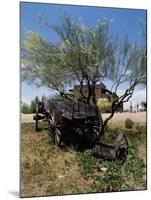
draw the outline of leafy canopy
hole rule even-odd
[[[132,97],[135,87],[139,84],[146,84],[146,45],[131,44],[127,37],[120,40],[118,36],[110,35],[108,30],[109,24],[106,20],[97,21],[95,28],[89,27],[82,23],[82,21],[78,19],[74,19],[64,13],[61,19],[61,23],[56,25],[51,25],[45,20],[41,21],[58,34],[59,42],[56,44],[47,40],[39,34],[31,31],[27,32],[22,42],[22,49],[21,53],[22,63],[22,78],[30,83],[32,82],[38,86],[46,86],[50,89],[57,90],[61,96],[68,98],[67,91],[70,85],[79,84],[80,86],[80,93],[85,102],[97,104],[95,97],[95,88],[96,84],[102,82],[100,81],[108,80],[113,83],[109,93],[115,97],[111,103],[111,113],[105,121],[101,120],[101,114],[99,118],[102,122],[100,135],[103,133],[108,122],[113,116],[119,105],[120,105],[127,101]],[[120,85],[126,83],[125,91],[119,96],[116,95]],[[87,86],[88,94],[85,96],[83,84]]]
[[[31,83],[32,82],[38,86],[44,85],[49,88],[54,89],[60,92],[64,92],[68,86],[78,81],[82,84],[94,84],[105,79],[110,79],[113,83],[113,88],[117,90],[118,85],[126,81],[137,81],[137,83],[145,83],[146,79],[146,55],[144,50],[135,44],[130,44],[126,37],[123,41],[119,41],[118,37],[109,36],[108,31],[108,22],[104,20],[102,21],[98,21],[95,28],[93,29],[83,24],[80,20],[72,18],[64,14],[61,23],[57,25],[49,25],[47,21],[43,22],[46,24],[58,34],[60,40],[59,44],[54,44],[39,34],[31,31],[27,32],[22,43],[22,49],[21,53],[22,61],[22,76],[23,80],[27,80]]]

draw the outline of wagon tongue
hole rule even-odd
[[[33,116],[33,120],[41,120],[45,118],[46,117],[38,114],[37,114]]]

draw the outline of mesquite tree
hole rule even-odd
[[[145,84],[146,80],[146,49],[144,46],[140,46],[136,44],[130,44],[127,37],[120,40],[117,36],[109,35],[108,30],[109,23],[105,20],[96,22],[95,30],[85,25],[79,19],[73,19],[69,16],[63,15],[61,19],[61,23],[56,25],[50,25],[45,19],[44,24],[48,26],[58,34],[59,38],[59,42],[55,44],[47,40],[41,35],[35,32],[28,32],[26,33],[22,42],[21,56],[22,60],[22,78],[39,86],[46,86],[59,92],[61,96],[70,99],[66,92],[69,85],[79,83],[81,96],[86,103],[91,104],[96,104],[95,90],[96,84],[107,80],[113,83],[112,87],[109,91],[113,97],[111,108],[111,112],[108,118],[104,121],[103,121],[100,113],[99,116],[102,125],[100,128],[100,132],[99,137],[103,134],[108,121],[112,118],[119,105],[129,100],[133,94],[136,85],[141,84]],[[125,91],[122,95],[118,96],[116,94],[120,85],[125,83]],[[87,85],[87,94],[84,93],[83,85]]]

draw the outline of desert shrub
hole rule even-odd
[[[132,144],[135,146],[137,146],[139,141],[140,141],[140,134],[138,134],[138,130],[136,128],[130,129],[128,128],[116,127],[108,125],[106,133],[104,137],[105,137],[105,139],[103,138],[104,139],[103,142],[111,144],[114,144],[120,132],[121,132],[125,135],[127,139],[129,144],[131,145]]]
[[[98,100],[97,105],[100,111],[103,112],[110,112],[111,108],[111,101],[110,103],[107,99],[103,99],[101,98],[99,99]]]
[[[113,143],[116,139],[118,135],[121,131],[122,129],[119,127],[107,125],[106,130],[106,135],[105,133],[106,140],[105,138],[106,142],[111,143]]]
[[[142,125],[136,124],[136,129],[139,135],[143,135],[146,134],[147,129],[146,131],[147,128],[146,125]]]
[[[140,144],[144,144],[142,143],[146,144],[146,141],[147,137],[146,139],[147,133],[146,135],[147,131],[147,126],[145,125],[141,125],[137,124],[135,128],[136,128],[138,141]]]
[[[127,118],[125,121],[125,128],[127,128],[132,129],[134,124],[134,123],[131,119]]]
[[[126,137],[128,141],[129,145],[132,145],[136,147],[138,146],[139,138],[137,134],[137,133],[136,129],[124,129],[122,130]]]

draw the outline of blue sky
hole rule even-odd
[[[31,3],[27,3],[21,2],[21,35],[25,32],[30,30],[38,32],[42,35],[47,39],[54,43],[58,42],[57,36],[54,32],[44,25],[38,22],[38,16],[41,15],[48,20],[50,24],[56,24],[60,23],[60,16],[62,11],[68,14],[73,17],[79,18],[80,17],[84,23],[88,25],[93,28],[95,27],[97,20],[101,19],[105,19],[109,20],[109,33],[117,33],[122,38],[127,34],[130,42],[135,43],[135,42],[139,43],[143,43],[142,37],[140,33],[140,28],[139,23],[141,18],[145,18],[146,14],[145,10],[124,9],[114,8],[93,7],[83,6],[76,6],[49,4]],[[21,86],[22,88],[21,94],[22,98],[22,101],[28,103],[36,96],[41,96],[44,94],[50,96],[53,94],[52,91],[48,91],[45,87],[37,89],[35,86],[30,86],[23,82]],[[144,89],[139,89],[139,91],[135,92],[134,96],[132,100],[136,102],[139,95],[139,101],[145,100],[146,96]]]

